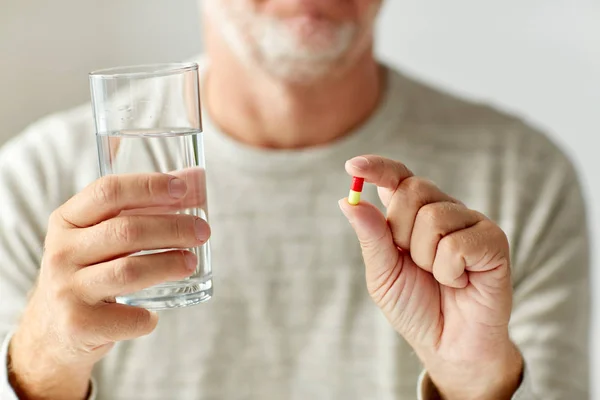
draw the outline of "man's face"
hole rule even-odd
[[[243,61],[257,64],[268,73],[286,81],[307,82],[324,77],[340,69],[352,64],[361,53],[367,49],[371,41],[373,25],[381,0],[204,0],[208,17],[233,50]]]

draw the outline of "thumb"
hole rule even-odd
[[[343,213],[348,219],[356,234],[360,243],[366,268],[366,276],[368,282],[375,283],[374,279],[378,280],[387,277],[389,272],[398,264],[400,255],[399,251],[393,241],[392,235],[386,219],[382,212],[373,205],[367,202],[361,202],[357,205],[350,205],[346,199],[342,199],[338,203]]]

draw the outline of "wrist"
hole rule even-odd
[[[521,382],[523,371],[523,358],[515,345],[511,342],[501,347],[492,354],[482,354],[481,359],[464,362],[447,362],[443,360],[428,360],[425,365],[430,383],[439,394],[439,398],[446,400],[458,399],[463,400],[475,399],[480,400],[499,400],[510,399],[519,387]]]
[[[31,399],[31,400],[57,398],[68,400],[81,400],[87,397],[90,387],[91,371],[94,366],[76,362],[66,363],[60,362],[48,352],[49,348],[43,349],[44,345],[33,342],[17,331],[9,343],[7,355],[7,365],[9,382],[18,398]]]

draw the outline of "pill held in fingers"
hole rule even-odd
[[[359,204],[362,190],[363,190],[364,180],[364,178],[357,177],[353,177],[348,197],[348,203],[352,205],[356,205]]]

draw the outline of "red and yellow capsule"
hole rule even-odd
[[[353,177],[348,197],[348,203],[352,205],[356,205],[359,204],[362,190],[363,190],[364,180],[364,178],[357,177]]]

